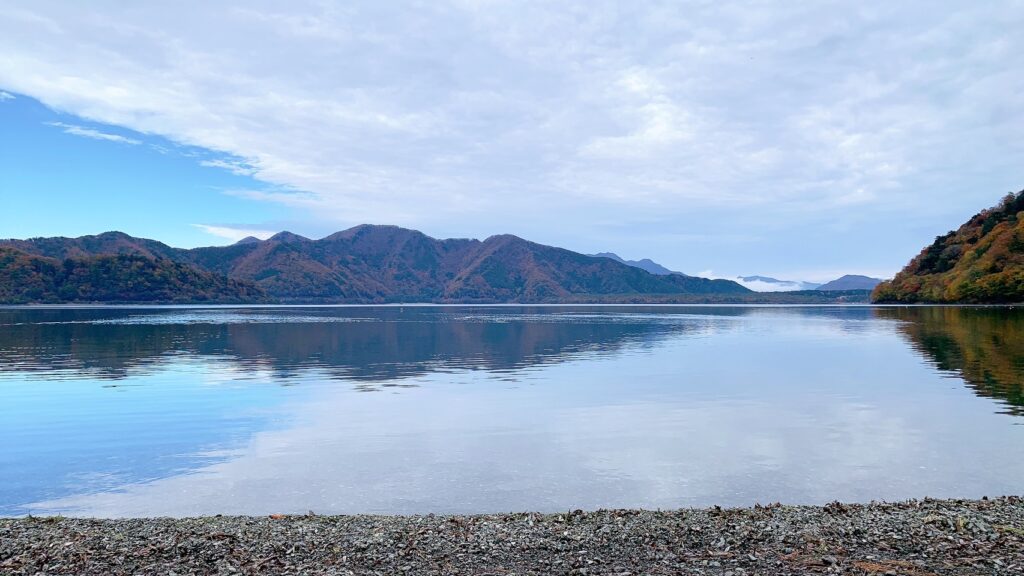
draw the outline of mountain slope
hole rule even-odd
[[[30,254],[8,247],[0,247],[0,303],[55,302],[257,302],[265,299],[264,293],[254,285],[234,280],[164,258],[152,258],[137,254],[100,255],[68,258],[61,260]]]
[[[33,238],[26,240],[0,240],[0,246],[6,246],[30,254],[62,260],[68,258],[102,255],[133,254],[153,258],[160,257],[175,260],[183,251],[166,245],[158,241],[133,237],[124,233],[115,231],[75,238],[58,237],[42,238]]]
[[[820,283],[781,280],[770,277],[755,275],[753,276],[744,276],[728,279],[752,291],[759,292],[781,292],[812,291],[822,289]],[[680,272],[673,271],[649,259],[633,260],[626,260],[611,252],[602,252],[589,256],[608,258],[627,265],[635,267],[656,275],[667,275],[671,274],[686,276]],[[871,290],[881,279],[870,279],[866,277],[845,276],[841,279],[834,281],[838,287],[825,288],[825,290],[835,291],[858,290]],[[862,278],[871,282],[857,282],[851,280],[854,278]],[[849,287],[841,287],[847,283]],[[846,282],[847,278],[852,281]]]
[[[590,255],[590,256],[597,257],[609,258],[624,264],[644,270],[652,274],[658,275],[681,274],[681,273],[672,271],[661,265],[647,258],[639,260],[626,260],[614,253],[608,252],[604,252]]]
[[[657,276],[608,258],[595,258],[558,248],[537,244],[512,236],[494,236],[483,241],[463,239],[436,240],[417,231],[391,226],[361,225],[314,241],[285,231],[263,241],[253,238],[228,246],[183,250],[117,233],[75,239],[43,238],[0,242],[37,255],[47,256],[131,254],[143,257],[158,256],[204,272],[254,284],[269,296],[289,301],[344,302],[555,302],[582,296],[720,294],[746,294],[750,291],[733,282],[676,275]]]
[[[609,258],[597,258],[562,249],[533,243],[514,236],[506,235],[488,238],[474,252],[472,257],[446,290],[446,298],[463,299],[489,298],[488,294],[495,294],[501,299],[540,301],[578,294],[608,295],[613,294],[677,294],[744,293],[749,291],[731,282],[711,280],[674,275],[659,276]]]
[[[975,215],[958,229],[938,237],[891,280],[881,283],[871,295],[876,302],[992,303],[1024,302],[1024,218],[1024,191],[1005,196],[1000,204]]]
[[[824,291],[853,290],[873,290],[883,279],[869,277],[861,275],[844,275],[844,276],[826,283],[816,288],[817,290]]]

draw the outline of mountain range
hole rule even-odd
[[[654,274],[607,257],[593,257],[559,248],[538,244],[507,234],[483,239],[434,239],[418,231],[392,226],[362,225],[315,240],[284,231],[264,240],[249,237],[230,246],[178,249],[156,241],[114,232],[76,238],[58,237],[0,241],[0,302],[135,301],[252,301],[370,303],[405,302],[551,302],[624,299],[635,302],[649,297],[746,295],[752,292],[735,282],[671,274]]]
[[[639,268],[655,275],[668,275],[675,274],[685,276],[685,274],[673,271],[647,258],[639,260],[626,260],[614,253],[608,252],[600,253],[590,255],[596,257],[608,258],[633,267]]]
[[[859,275],[845,275],[837,279],[824,283],[817,283],[801,281],[781,280],[766,276],[754,275],[736,277],[733,281],[753,291],[762,292],[848,291],[855,290],[872,290],[883,280]],[[673,271],[647,258],[639,260],[627,260],[611,252],[601,252],[591,256],[609,258],[624,264],[642,269],[652,274],[659,275],[673,275],[687,276],[680,272]]]

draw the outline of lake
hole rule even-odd
[[[906,307],[611,306],[393,306],[385,307],[328,307],[0,308],[0,515],[57,514],[109,517],[292,513],[464,513],[637,507],[662,509],[697,506],[995,496],[1024,493],[1024,310],[1004,308]]]

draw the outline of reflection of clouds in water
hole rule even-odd
[[[772,309],[672,315],[666,320],[614,313],[558,313],[534,322],[532,313],[509,313],[517,322],[473,321],[433,313],[407,324],[387,321],[357,326],[237,326],[226,332],[220,348],[168,355],[152,368],[164,377],[206,383],[205,390],[294,382],[299,392],[273,408],[275,430],[262,429],[217,452],[218,442],[195,443],[192,471],[151,481],[142,470],[110,492],[111,484],[92,482],[62,491],[83,494],[36,503],[36,510],[102,516],[298,512],[468,512],[633,506],[670,508],[690,505],[888,499],[929,496],[979,496],[1020,491],[1014,480],[1024,476],[1024,431],[992,414],[992,404],[928,368],[899,338],[896,319],[874,318],[871,309]],[[175,334],[188,339],[199,332],[185,329]],[[352,394],[353,389],[377,390],[379,394]]]
[[[806,340],[810,338],[821,338],[844,342],[850,337],[864,337],[883,336],[892,332],[892,327],[889,323],[858,315],[787,314],[783,313],[784,322],[780,322],[780,315],[770,315],[756,314],[743,318],[742,333],[745,336],[753,332],[768,334],[778,338],[787,338],[795,340]]]
[[[720,503],[723,499],[739,505],[773,500],[816,502],[843,496],[851,500],[878,496],[855,489],[860,480],[873,486],[879,477],[896,474],[907,457],[914,453],[918,441],[912,427],[898,416],[870,406],[808,402],[798,405],[765,402],[725,404],[704,401],[692,406],[616,406],[582,410],[562,421],[557,437],[566,447],[566,452],[582,456],[585,468],[599,474],[624,474],[638,483],[636,497],[645,504],[663,506]],[[592,437],[582,438],[575,432],[588,426],[588,422],[601,422],[604,428],[599,443]],[[827,431],[822,432],[822,423],[827,421]]]
[[[979,496],[1000,489],[991,472],[999,468],[1005,493],[1017,489],[1012,480],[1024,474],[1021,445],[949,441],[952,433],[936,415],[944,413],[941,402],[916,410],[900,403],[884,406],[826,396],[791,394],[747,400],[665,402],[643,390],[631,395],[601,379],[602,366],[590,366],[581,379],[593,378],[591,385],[571,383],[524,393],[486,384],[493,375],[469,372],[458,376],[472,391],[433,376],[422,377],[419,391],[394,395],[353,395],[325,387],[312,399],[286,407],[295,415],[295,427],[256,434],[234,457],[183,475],[125,487],[119,491],[68,497],[33,505],[37,511],[103,516],[227,514],[259,514],[281,512],[356,513],[467,512],[615,507],[669,508],[694,505],[889,499],[928,496]],[[998,432],[999,423],[960,412],[983,438]],[[994,463],[985,477],[965,476],[958,468],[980,458]]]

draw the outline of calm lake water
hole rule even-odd
[[[449,513],[622,507],[664,508],[934,497],[977,497],[1024,493],[1024,311],[1014,309],[817,307],[403,307],[0,309],[0,515],[45,514],[108,516],[299,513]]]

